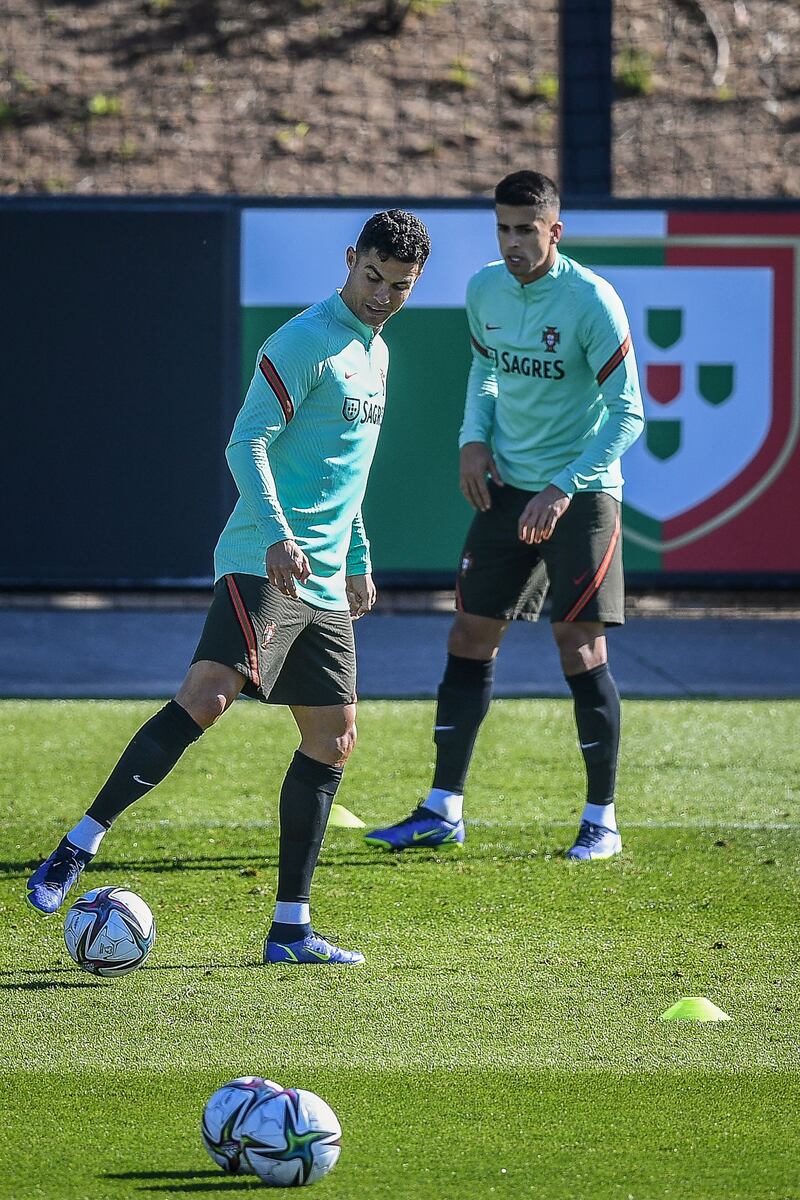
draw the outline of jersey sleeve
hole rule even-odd
[[[459,448],[470,442],[482,442],[489,444],[491,440],[498,389],[495,361],[490,351],[482,342],[482,331],[478,311],[479,286],[477,277],[473,276],[467,287],[466,309],[472,352],[472,360],[467,383],[464,417],[459,436]]]
[[[242,406],[237,416],[226,452],[226,459],[239,491],[268,546],[293,536],[279,502],[268,454],[269,445],[287,429],[299,408],[322,377],[326,360],[326,340],[302,321],[281,327],[259,350],[254,373]]]
[[[371,573],[372,569],[370,551],[370,544],[366,534],[362,512],[360,507],[352,522],[351,535],[346,561],[346,572],[347,576],[365,575]]]
[[[568,495],[585,490],[618,459],[640,435],[644,427],[644,416],[636,363],[627,317],[620,299],[609,283],[599,290],[588,307],[582,326],[581,338],[587,361],[594,375],[605,406],[605,417],[594,436],[578,457],[564,468],[551,482]]]

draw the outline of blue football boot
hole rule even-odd
[[[422,806],[418,806],[407,818],[387,828],[375,830],[364,836],[368,843],[392,850],[398,851],[410,848],[424,848],[431,847],[454,848],[463,844],[465,840],[465,829],[463,820],[449,822]]]
[[[74,847],[65,837],[54,851],[34,872],[28,880],[27,886],[29,890],[27,900],[36,910],[45,915],[50,915],[60,908],[68,893],[77,882],[86,865],[91,861],[94,855]]]
[[[299,941],[287,943],[265,940],[263,960],[267,964],[350,965],[355,966],[365,964],[365,959],[363,953],[343,949],[328,941],[316,932],[311,932]]]
[[[582,820],[575,843],[566,853],[566,858],[575,861],[592,861],[610,858],[620,853],[623,848],[619,831]]]

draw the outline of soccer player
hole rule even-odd
[[[376,596],[361,506],[384,412],[388,352],[380,330],[408,299],[429,254],[430,241],[423,222],[407,211],[391,210],[372,215],[346,254],[348,273],[344,288],[285,323],[259,350],[253,378],[233,429],[226,456],[240,495],[215,549],[215,592],[193,661],[177,694],[137,732],[89,809],[28,880],[30,904],[45,915],[57,911],[117,817],[162,781],[188,747],[226,711],[241,692],[265,702],[289,705],[302,738],[280,790],[280,832],[277,901],[263,956],[268,963],[361,964],[364,955],[337,947],[313,931],[310,919],[310,887],[331,805],[356,738],[355,658],[352,621],[372,610]]]
[[[478,731],[490,704],[496,654],[511,619],[537,620],[549,585],[552,629],[574,709],[588,792],[577,838],[566,856],[583,861],[612,857],[622,849],[615,813],[615,783],[620,731],[620,698],[608,666],[605,628],[624,622],[624,603],[620,530],[621,456],[643,430],[643,411],[628,323],[621,301],[609,283],[558,252],[562,229],[559,195],[552,179],[529,170],[504,177],[495,190],[497,233],[502,259],[482,268],[468,283],[467,311],[473,354],[460,439],[460,487],[476,514],[468,532],[457,577],[457,613],[449,635],[447,665],[439,690],[435,724],[436,768],[429,796],[404,821],[366,835],[369,842],[393,849],[464,843],[463,788]]]

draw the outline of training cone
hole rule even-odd
[[[660,1020],[669,1021],[683,1021],[687,1020],[707,1022],[711,1021],[715,1022],[728,1021],[730,1017],[705,997],[683,997],[661,1014]]]
[[[334,826],[344,828],[364,828],[366,824],[346,808],[335,802],[332,806],[329,817],[328,824]]]

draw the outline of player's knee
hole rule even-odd
[[[449,635],[447,647],[449,654],[460,657],[466,657],[472,653],[472,643],[470,638],[461,630],[454,626]]]
[[[223,715],[229,703],[225,695],[211,691],[205,693],[191,692],[187,695],[178,694],[176,700],[200,727],[205,730],[209,728]]]
[[[496,657],[505,627],[504,623],[492,621],[488,619],[469,619],[459,614],[451,628],[448,639],[448,651],[452,656],[474,659],[487,660]]]
[[[565,674],[570,675],[593,669],[607,661],[607,645],[602,624],[557,622],[552,625],[553,634],[560,656],[562,668]]]
[[[344,728],[328,737],[324,749],[325,759],[333,766],[343,768],[355,747],[357,736],[357,731],[354,723],[347,723]]]
[[[355,723],[348,723],[340,728],[304,732],[300,748],[307,756],[334,767],[343,768],[355,747],[357,736]]]
[[[352,753],[355,748],[357,737],[357,731],[355,723],[345,729],[336,739],[335,744],[335,750],[337,757],[337,761],[336,765],[344,765]]]
[[[241,686],[239,682],[240,677],[234,672],[230,672],[231,678],[223,678],[217,673],[203,668],[203,664],[194,664],[175,698],[201,728],[207,729],[220,718],[236,697]]]

